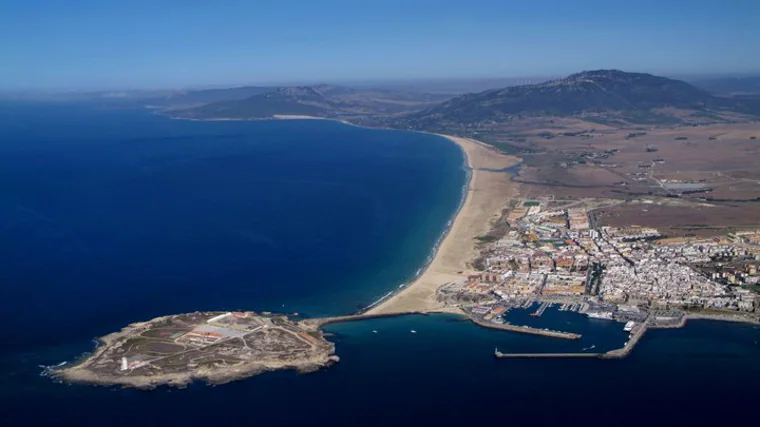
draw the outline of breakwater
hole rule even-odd
[[[497,349],[494,353],[495,357],[500,358],[535,358],[539,359],[546,358],[604,358],[604,353],[502,353]]]
[[[631,334],[630,338],[623,347],[603,353],[505,353],[495,350],[494,355],[498,358],[586,358],[609,359],[618,359],[626,357],[633,349],[647,330],[647,324],[643,323],[635,327]]]
[[[440,313],[454,314],[467,317],[474,323],[483,327],[521,333],[573,340],[580,339],[583,335],[575,333],[535,328],[529,326],[515,325],[507,323],[501,324],[486,322],[474,316],[468,315],[458,310],[448,309],[436,309],[438,310],[417,311],[398,313],[367,313],[351,315],[327,317],[301,320],[300,324],[304,326],[316,329],[329,324],[351,322],[379,318],[383,318],[410,315],[424,315]]]
[[[622,358],[627,356],[633,349],[647,330],[647,323],[645,322],[634,327],[631,333],[630,338],[623,347],[615,350],[612,350],[604,354],[604,358]]]
[[[469,316],[472,321],[478,325],[484,327],[522,333],[552,337],[554,338],[569,339],[573,340],[581,338],[581,334],[544,329],[540,329],[527,326],[520,326],[507,323],[501,324],[485,322],[473,316]]]

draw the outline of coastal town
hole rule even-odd
[[[721,236],[670,236],[652,227],[629,225],[619,227],[598,224],[597,212],[627,203],[617,199],[534,197],[522,196],[509,176],[520,161],[475,140],[446,136],[463,150],[471,175],[462,205],[431,260],[411,282],[355,314],[294,320],[280,314],[245,312],[200,312],[161,317],[135,324],[101,338],[95,352],[73,364],[53,367],[48,374],[63,381],[154,388],[160,385],[184,386],[197,379],[216,384],[253,376],[266,371],[287,369],[309,372],[338,362],[334,345],[321,330],[326,324],[419,313],[442,313],[464,316],[481,327],[564,340],[578,340],[583,336],[577,331],[538,327],[511,321],[510,313],[519,309],[532,311],[531,316],[540,317],[549,309],[620,323],[621,330],[630,333],[623,346],[602,352],[546,353],[528,354],[493,351],[496,358],[620,358],[628,355],[648,329],[683,327],[690,318],[758,323],[760,274],[760,231],[737,231]],[[657,206],[665,200],[641,198],[630,202],[645,206]]]
[[[438,301],[461,308],[483,326],[499,327],[512,326],[505,319],[511,308],[539,306],[533,315],[539,316],[551,305],[558,304],[562,311],[578,311],[592,318],[615,320],[625,323],[625,330],[634,333],[646,327],[681,327],[688,318],[708,317],[729,320],[756,321],[759,301],[757,291],[760,280],[760,231],[737,232],[718,237],[667,237],[655,229],[636,226],[622,228],[597,226],[592,208],[595,201],[574,202],[569,208],[549,198],[537,200],[521,200],[494,228],[495,232],[481,238],[481,255],[475,262],[480,272],[440,287],[437,292]],[[558,331],[543,331],[545,335],[557,336]]]

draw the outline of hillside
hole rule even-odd
[[[256,86],[244,86],[240,87],[200,90],[186,90],[174,92],[165,96],[150,99],[144,102],[150,107],[167,108],[187,108],[204,105],[209,103],[227,101],[244,99],[248,97],[276,90],[276,87]]]
[[[235,119],[264,118],[276,115],[305,115],[321,117],[349,117],[383,115],[390,115],[413,111],[419,111],[438,104],[449,96],[441,95],[367,88],[355,88],[324,84],[312,86],[283,87],[237,100],[216,102],[194,108],[171,111],[173,117],[204,119]]]
[[[264,118],[276,115],[305,115],[321,117],[333,116],[337,108],[320,93],[309,87],[283,87],[270,92],[258,94],[239,100],[215,102],[195,108],[172,111],[174,117],[204,119],[231,119]]]
[[[718,97],[682,81],[641,73],[629,73],[616,70],[597,70],[573,74],[564,79],[529,85],[515,86],[456,97],[438,106],[415,114],[411,114],[397,121],[397,125],[409,128],[422,128],[456,126],[469,126],[499,122],[528,117],[578,117],[595,121],[611,123],[676,123],[684,120],[684,115],[694,114],[701,120],[707,118],[718,121],[720,113],[747,113],[760,112],[756,105],[750,101]]]

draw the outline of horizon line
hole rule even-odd
[[[617,70],[634,73],[644,73],[682,80],[695,79],[729,78],[733,77],[738,78],[760,76],[760,70],[754,71],[720,72],[701,71],[691,72],[660,72],[648,70],[639,70],[631,71],[613,67],[602,67],[579,70],[569,73],[551,73],[530,75],[458,76],[427,76],[379,78],[329,79],[308,79],[273,81],[253,81],[241,83],[200,83],[174,86],[168,85],[154,85],[138,86],[134,85],[114,86],[70,87],[38,87],[6,88],[0,87],[0,94],[35,94],[121,92],[180,91],[184,90],[193,91],[250,87],[278,87],[328,85],[344,86],[395,85],[428,83],[485,82],[490,81],[509,80],[516,81],[517,85],[524,85],[565,78],[573,74],[587,71],[606,70]]]

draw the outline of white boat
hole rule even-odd
[[[379,332],[376,330],[371,331],[376,334],[377,333]]]
[[[589,318],[611,320],[613,318],[613,314],[610,312],[590,312],[586,313],[586,314]]]
[[[625,332],[630,332],[633,328],[635,326],[635,322],[631,321],[630,321],[625,324],[624,329]]]
[[[413,330],[410,330],[411,333],[416,334],[417,332],[418,331],[411,329]]]

